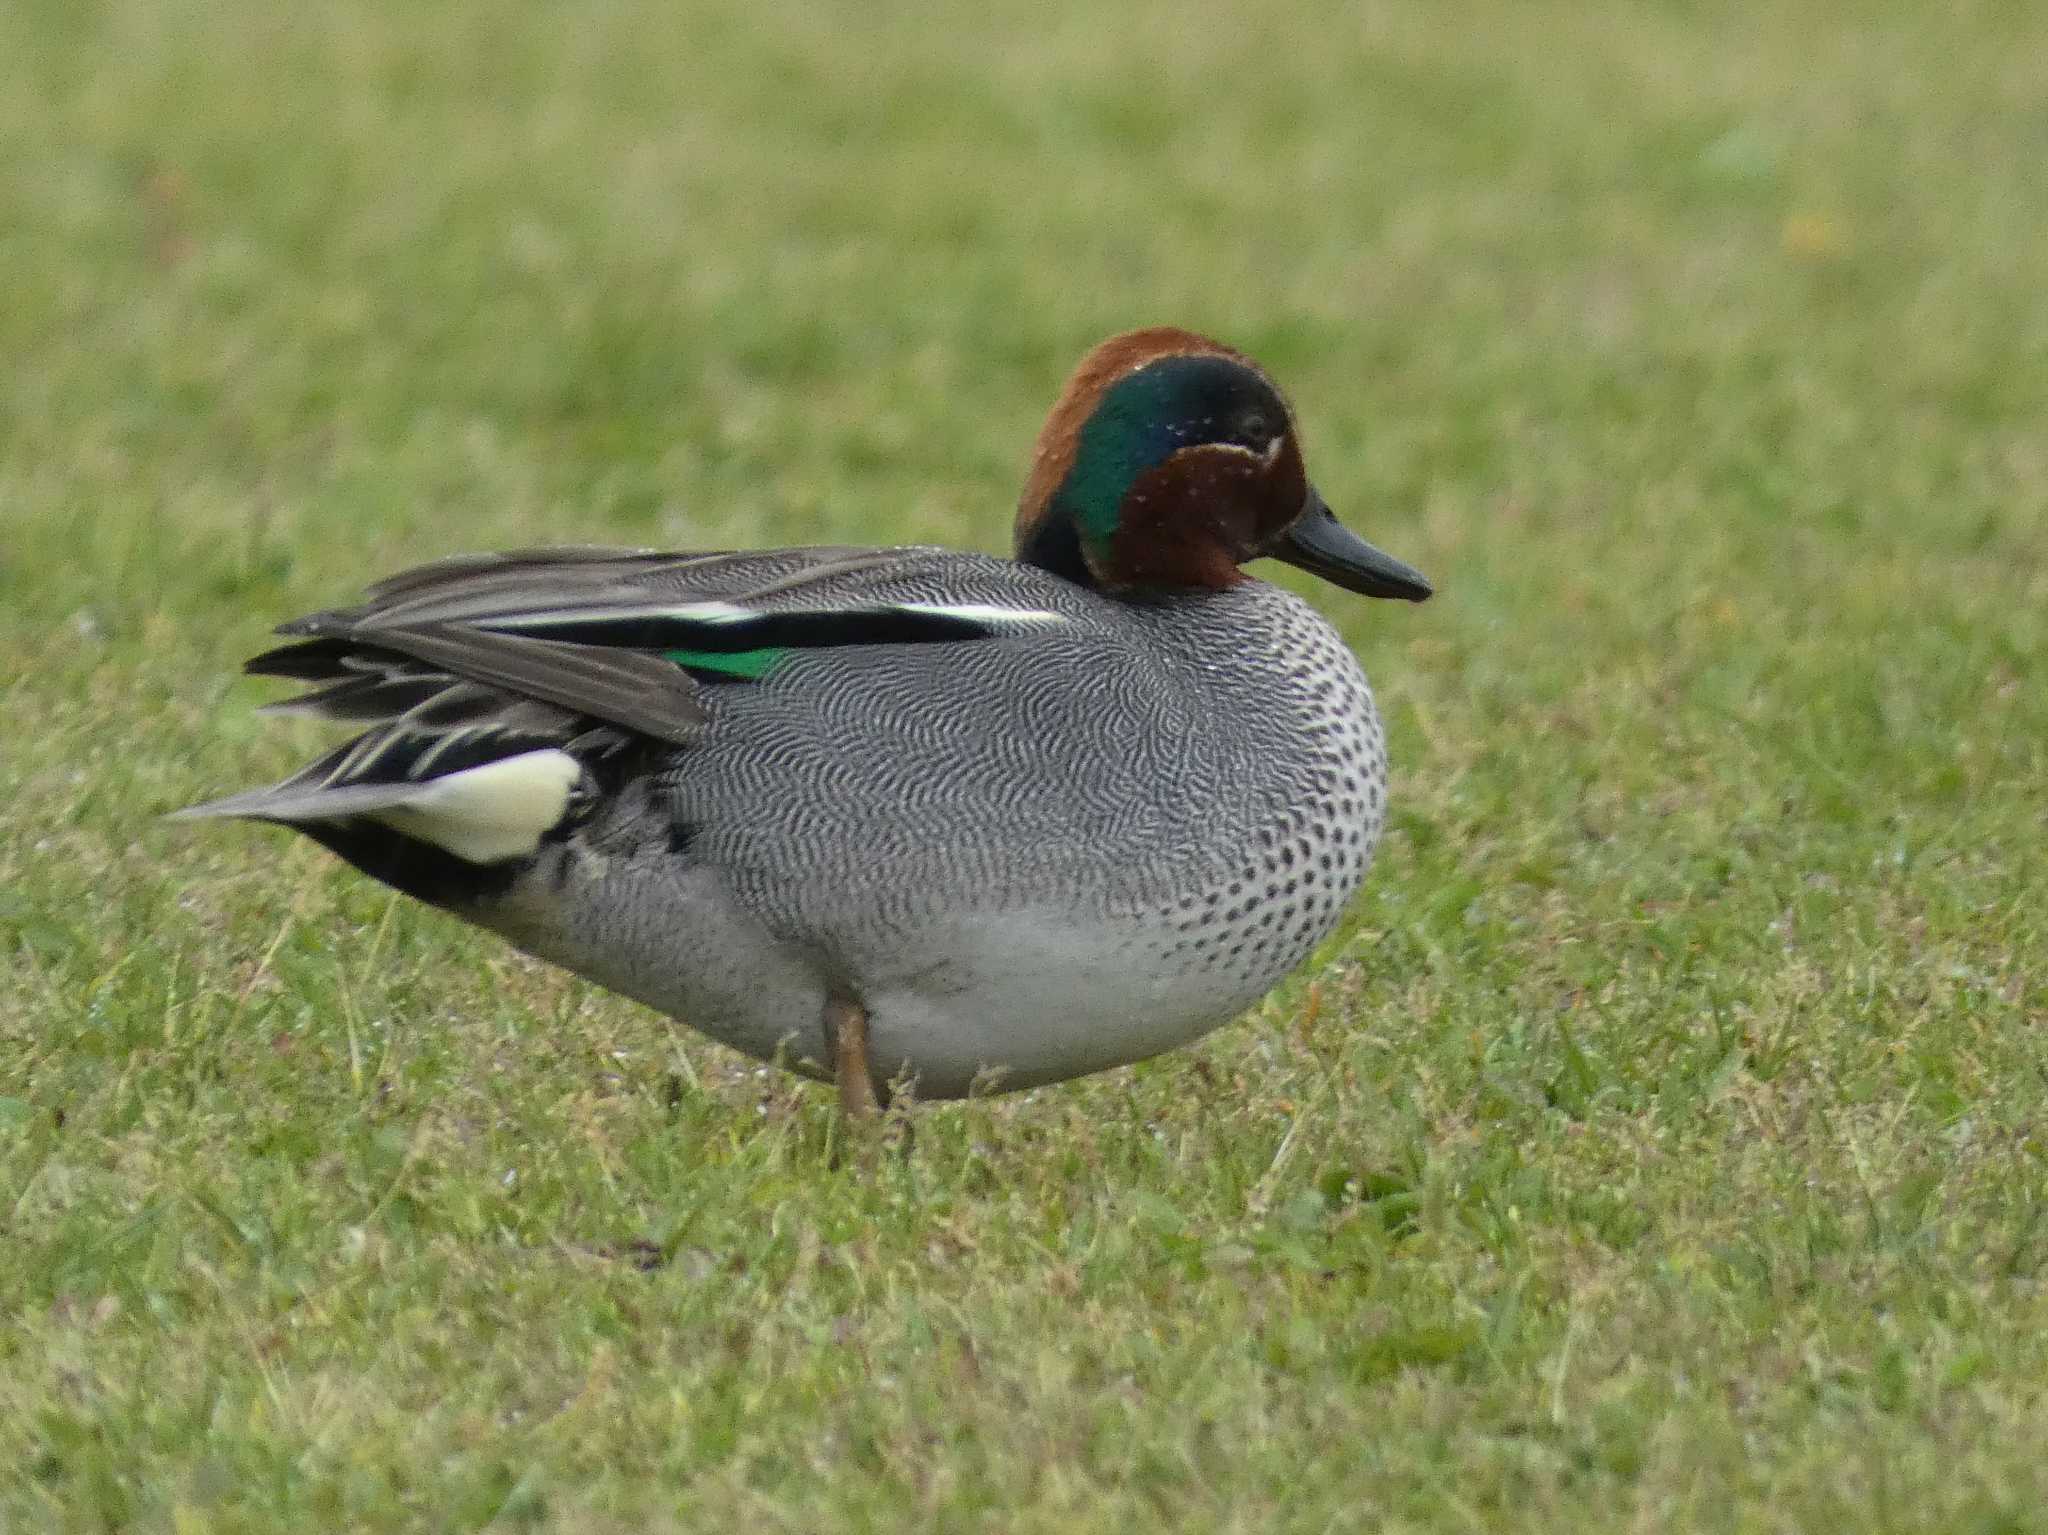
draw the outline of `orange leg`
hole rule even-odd
[[[881,1102],[874,1083],[868,1052],[868,1022],[865,1010],[855,1003],[833,996],[825,1006],[825,1029],[834,1050],[834,1070],[842,1112],[850,1120],[871,1120],[880,1112]]]

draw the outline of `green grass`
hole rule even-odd
[[[1089,1530],[2048,1530],[2048,867],[2048,14],[2027,3],[1580,4],[882,5],[295,6],[19,0],[0,11],[0,1529]],[[1165,320],[1212,330],[1264,358],[1297,398],[1318,482],[1352,523],[1440,583],[1421,610],[1317,594],[1365,658],[1392,726],[1398,809],[1372,886],[1318,966],[1203,1045],[1139,1068],[1001,1101],[920,1109],[907,1153],[842,1161],[831,1102],[388,894],[282,833],[165,826],[160,813],[296,766],[316,737],[259,723],[234,667],[270,625],[413,560],[491,545],[926,540],[1000,549],[1035,423],[1072,358],[1108,331]]]

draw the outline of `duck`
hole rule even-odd
[[[870,1117],[904,1091],[923,1101],[1034,1087],[1136,1062],[1193,1041],[1250,1009],[1331,935],[1367,875],[1387,814],[1386,737],[1360,662],[1310,603],[1242,567],[1273,558],[1361,596],[1422,602],[1431,583],[1339,522],[1308,478],[1294,412],[1268,374],[1244,353],[1189,330],[1157,326],[1113,336],[1085,354],[1038,434],[1006,558],[933,547],[809,547],[681,552],[572,546],[446,558],[372,584],[360,603],[293,619],[245,671],[305,687],[267,710],[344,723],[358,732],[289,779],[178,812],[271,823],[303,833],[364,874],[754,1057],[834,1085],[847,1116]]]

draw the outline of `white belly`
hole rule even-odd
[[[916,1080],[920,1097],[956,1097],[977,1090],[1007,1090],[1052,1082],[1144,1059],[1188,1042],[1239,1015],[1268,990],[1279,975],[1252,980],[1168,957],[1154,927],[1095,922],[1081,927],[1057,914],[1011,915],[978,925],[969,920],[933,937],[930,952],[943,952],[945,963],[903,968],[902,979],[880,985],[868,996],[872,1056],[878,1072],[891,1073],[900,1063]]]
[[[935,1099],[1030,1087],[1133,1062],[1188,1042],[1242,1013],[1298,962],[1299,954],[1272,954],[1260,968],[1208,964],[1172,950],[1171,924],[1153,920],[1078,921],[1058,911],[961,914],[941,928],[893,936],[872,955],[825,956],[780,940],[728,902],[717,879],[701,873],[661,883],[660,900],[606,901],[603,922],[566,923],[565,911],[592,909],[514,897],[482,920],[534,953],[657,1009],[748,1055],[822,1076],[831,1057],[821,1024],[828,995],[850,990],[869,1014],[871,1066],[883,1080],[909,1079],[918,1098]]]

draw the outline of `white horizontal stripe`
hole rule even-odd
[[[495,630],[527,630],[639,619],[722,626],[765,622],[780,619],[879,617],[894,612],[988,623],[1064,624],[1067,617],[1053,611],[977,603],[906,602],[850,605],[843,607],[788,607],[754,611],[730,603],[711,601],[677,606],[618,605],[485,617],[474,620],[479,627]]]
[[[544,628],[598,622],[665,619],[683,623],[699,623],[719,625],[756,621],[766,615],[724,602],[713,601],[677,606],[648,604],[577,608],[544,613],[518,613],[484,616],[473,620],[477,627],[494,630]]]
[[[1023,624],[1064,624],[1068,621],[1065,615],[1047,610],[1013,608],[989,604],[949,604],[910,602],[896,605],[901,611],[925,614],[978,622],[1007,622]]]

